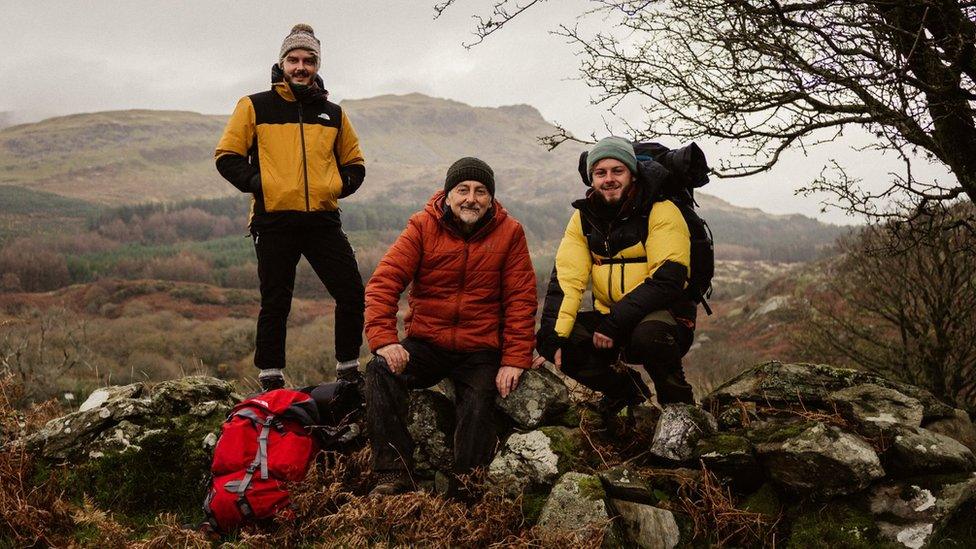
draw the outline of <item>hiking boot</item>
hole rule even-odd
[[[409,476],[406,471],[391,471],[378,474],[378,481],[376,485],[370,492],[369,496],[384,496],[395,495],[405,493],[413,489],[413,485]]]
[[[621,411],[628,409],[643,402],[644,398],[633,398],[629,399],[623,398],[614,398],[604,395],[596,405],[596,410],[600,417],[602,424],[608,428],[616,427],[616,421]],[[629,412],[625,421],[625,426],[631,426],[631,415]]]

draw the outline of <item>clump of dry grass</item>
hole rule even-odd
[[[528,525],[522,513],[521,499],[512,500],[486,482],[482,474],[464,479],[467,504],[419,491],[388,497],[371,497],[365,494],[371,484],[367,449],[349,456],[334,456],[332,465],[312,474],[294,491],[295,521],[280,522],[273,542],[288,545],[301,545],[326,542],[326,546],[357,546],[381,544],[434,547],[478,546],[487,547],[551,547],[571,545],[575,547],[598,547],[602,542],[604,531],[548,532]]]
[[[687,477],[679,480],[680,486],[677,500],[670,505],[672,509],[683,513],[689,517],[693,524],[693,536],[696,541],[705,542],[712,546],[775,546],[778,524],[781,517],[771,517],[765,514],[741,509],[736,506],[736,499],[727,486],[722,486],[714,474],[701,465],[701,475],[697,480]]]

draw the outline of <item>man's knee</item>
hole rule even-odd
[[[676,326],[660,321],[647,321],[639,324],[632,335],[628,350],[634,355],[632,358],[642,362],[652,359],[671,359],[680,358],[681,354]]]
[[[374,380],[381,378],[386,378],[392,375],[387,362],[383,357],[376,355],[367,364],[365,370],[367,381]]]

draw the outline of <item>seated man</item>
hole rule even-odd
[[[537,306],[536,281],[522,226],[494,199],[495,185],[492,168],[478,158],[461,158],[448,169],[444,189],[433,195],[422,212],[415,213],[375,270],[366,288],[366,337],[375,356],[367,366],[367,423],[372,449],[372,468],[380,478],[373,494],[396,494],[412,489],[412,460],[414,443],[407,430],[408,390],[430,387],[446,377],[454,382],[457,412],[454,440],[455,474],[464,474],[491,461],[496,444],[493,420],[495,390],[504,398],[516,387],[523,370],[532,363],[534,319]],[[397,330],[398,300],[409,284],[409,310],[404,319],[406,337],[400,340]]]
[[[697,305],[684,290],[689,276],[691,234],[677,205],[656,195],[637,176],[637,161],[632,144],[622,138],[610,137],[599,141],[587,155],[587,170],[591,187],[585,198],[575,201],[573,214],[559,246],[544,305],[537,343],[539,354],[536,364],[548,359],[571,378],[603,394],[599,409],[606,419],[615,415],[624,407],[643,402],[650,394],[636,370],[613,368],[622,350],[627,362],[641,363],[654,383],[659,403],[694,403],[692,388],[685,380],[681,359],[692,343]],[[591,281],[595,310],[579,313],[583,292]]]

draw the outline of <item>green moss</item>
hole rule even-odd
[[[97,507],[117,512],[126,524],[140,531],[152,524],[161,512],[172,512],[195,519],[202,519],[200,506],[205,493],[211,458],[210,452],[201,444],[203,438],[220,424],[222,418],[217,414],[212,418],[189,427],[170,420],[151,426],[162,430],[139,442],[141,449],[109,454],[82,464],[58,469],[56,473],[48,468],[38,468],[37,475],[52,477],[71,499],[79,501],[86,495],[92,498]]]
[[[701,441],[699,448],[700,454],[716,453],[720,455],[727,455],[739,453],[749,453],[751,450],[751,445],[747,439],[741,436],[726,434],[717,434]]]
[[[587,476],[578,480],[577,483],[580,495],[589,500],[595,501],[598,500],[602,500],[607,496],[600,481],[596,476]]]
[[[557,468],[560,474],[575,469],[581,460],[581,437],[578,431],[563,427],[543,427],[539,429],[552,441],[550,446],[559,458]]]
[[[798,423],[776,424],[767,424],[747,431],[747,436],[752,442],[757,444],[768,443],[777,443],[785,441],[798,436],[808,429],[814,426],[816,422],[796,422]]]
[[[579,426],[581,421],[581,416],[580,412],[576,406],[569,406],[565,412],[560,416],[556,422],[559,425],[561,425],[574,428]]]
[[[538,522],[539,517],[547,500],[548,494],[543,492],[524,492],[522,500],[522,512],[527,524],[532,525]]]
[[[782,510],[782,504],[778,492],[771,484],[767,483],[760,487],[757,491],[751,494],[744,499],[741,506],[743,510],[762,514],[770,516],[778,516]]]
[[[787,544],[787,548],[832,547],[841,547],[855,549],[866,548],[887,548],[902,547],[899,545],[878,540],[878,528],[869,512],[846,503],[833,502],[828,505],[812,509],[800,515],[793,523]]]

